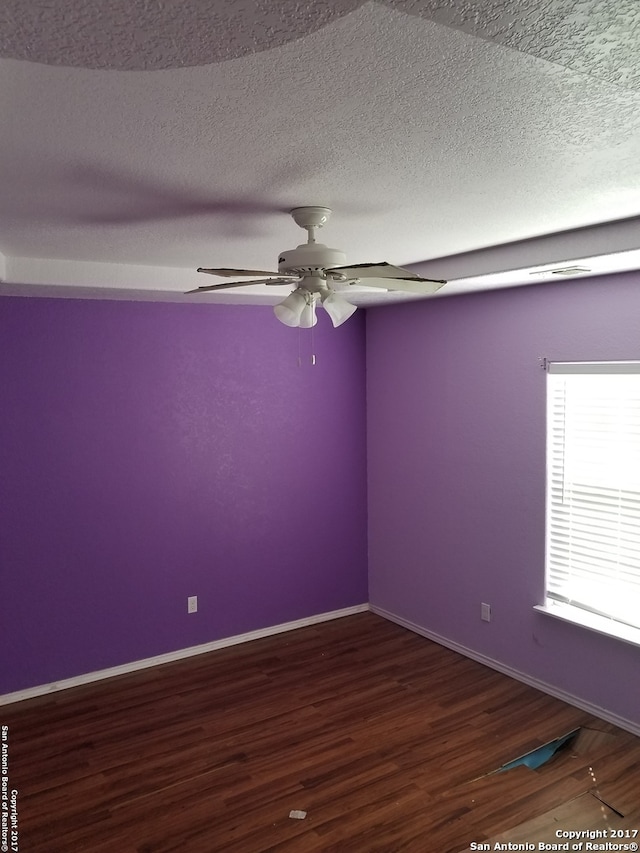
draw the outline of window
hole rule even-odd
[[[548,363],[547,390],[547,482],[546,611],[640,644],[640,633],[629,629],[640,629],[640,362],[562,363]]]

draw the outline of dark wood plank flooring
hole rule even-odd
[[[640,830],[640,739],[375,616],[365,613],[0,708],[0,721],[9,728],[11,786],[19,791],[20,850],[30,853],[242,853],[351,853],[456,853],[488,839],[511,837],[536,843],[565,818],[574,830],[593,825],[596,796],[604,830],[614,813],[619,825]],[[521,768],[487,776],[504,763],[580,726],[584,736],[536,771]],[[302,821],[289,818],[292,809],[308,812]],[[584,826],[574,826],[584,802]]]

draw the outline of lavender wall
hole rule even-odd
[[[533,612],[533,605],[543,602],[545,505],[545,375],[537,360],[542,357],[561,360],[640,359],[640,273],[556,283],[370,310],[367,319],[369,525],[369,582],[371,603],[436,634],[638,724],[640,720],[640,649]],[[492,604],[493,622],[480,622],[480,602]]]
[[[1,694],[367,601],[364,319],[361,312],[334,331],[324,314],[314,332],[317,365],[298,367],[299,333],[276,322],[269,308],[3,297],[0,301],[0,397],[2,644]],[[199,613],[187,616],[186,596],[199,596]],[[302,353],[308,356],[310,335],[302,333]]]

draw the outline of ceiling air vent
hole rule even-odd
[[[560,268],[540,270],[529,273],[531,275],[549,275],[549,274],[561,276],[573,276],[585,273],[592,272],[589,268],[578,266],[569,266]]]

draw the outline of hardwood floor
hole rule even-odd
[[[0,723],[9,726],[11,787],[19,790],[20,851],[31,853],[249,853],[384,853],[455,853],[487,841],[557,841],[556,829],[640,829],[640,739],[368,613],[357,615],[0,708]],[[536,771],[522,767],[488,776],[504,763],[580,726],[581,735]],[[289,818],[292,809],[307,811],[305,820]]]

